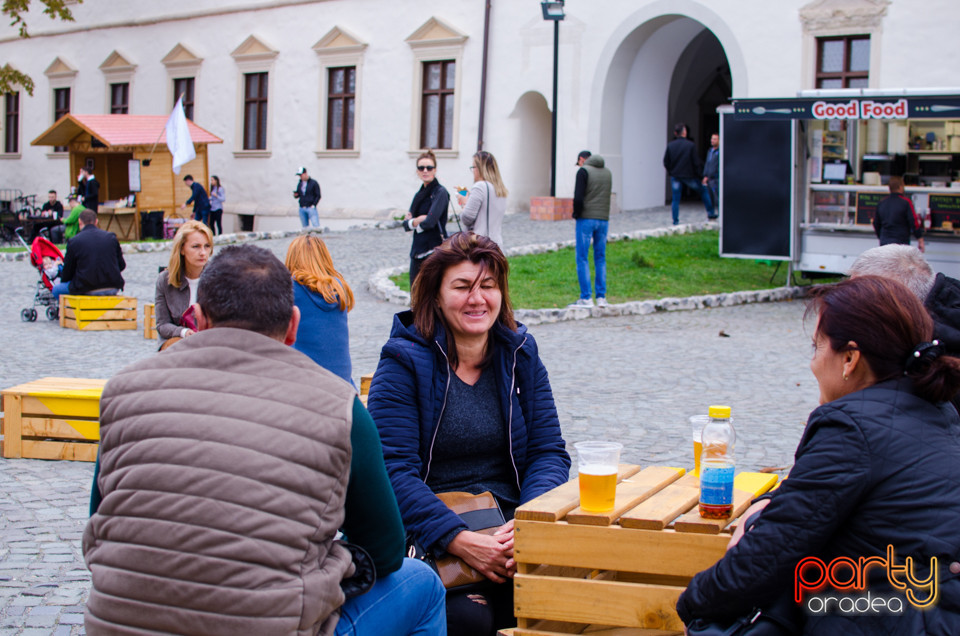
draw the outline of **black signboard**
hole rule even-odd
[[[757,99],[744,99],[734,100],[734,115],[737,120],[745,120],[862,119],[893,120],[935,118],[939,119],[960,117],[960,95],[934,96],[923,96],[903,95],[878,97],[864,96],[817,98]]]
[[[725,113],[722,117],[722,198],[721,255],[726,256],[759,257],[787,260],[792,257],[792,220],[791,205],[793,193],[792,123],[784,121],[738,121],[731,115]]]
[[[941,228],[944,221],[952,223],[955,229],[960,228],[960,194],[929,194],[929,206],[931,217],[931,228],[936,229]]]
[[[884,193],[866,192],[857,192],[855,223],[861,225],[871,225],[875,217],[877,205],[888,195]]]

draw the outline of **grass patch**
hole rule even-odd
[[[772,288],[786,285],[787,265],[783,264],[774,276],[777,262],[732,258],[720,258],[718,254],[719,232],[715,230],[637,240],[608,243],[606,252],[607,270],[607,300],[613,303],[669,297],[682,297],[726,292]],[[563,307],[579,297],[574,248],[567,248],[556,252],[510,258],[509,286],[514,307],[531,309]],[[409,291],[409,282],[407,274],[390,277],[400,288]]]

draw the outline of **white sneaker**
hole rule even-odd
[[[569,305],[571,307],[587,307],[591,308],[594,306],[592,298],[581,298],[574,302]]]
[[[605,298],[606,297],[598,297],[596,300],[596,305],[599,307],[607,307],[610,305],[609,304]]]

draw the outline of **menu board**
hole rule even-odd
[[[876,215],[876,209],[878,205],[887,195],[886,193],[872,192],[857,192],[856,208],[855,223],[859,225],[871,225]]]
[[[929,206],[931,218],[931,225],[932,229],[941,229],[945,222],[950,223],[954,229],[960,228],[960,194],[929,194]]]

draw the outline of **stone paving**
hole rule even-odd
[[[789,465],[807,415],[817,405],[817,385],[809,370],[810,338],[802,323],[803,302],[788,301],[686,311],[663,312],[536,325],[532,329],[549,374],[567,444],[586,439],[610,438],[624,443],[623,461],[690,466],[692,451],[686,417],[716,403],[731,404],[738,433],[737,458],[744,469]],[[80,549],[93,466],[88,463],[0,459],[0,634],[82,634],[82,612],[89,580]],[[80,332],[60,328],[55,322],[21,323],[19,309],[31,305],[37,273],[26,262],[0,262],[0,347],[0,386],[7,387],[48,375],[107,378],[127,364],[155,353],[156,341],[142,339],[142,331]],[[406,263],[410,236],[399,229],[358,229],[324,234],[336,264],[356,292],[357,304],[349,319],[354,378],[374,370],[398,306],[375,298],[367,289],[367,281],[375,271]],[[506,247],[571,239],[574,222],[534,222],[522,215],[510,215],[504,223]],[[169,259],[169,252],[127,254],[126,293],[146,303],[153,300],[157,268]],[[614,233],[668,226],[669,208],[614,214],[609,231]],[[692,205],[681,210],[681,222],[701,222],[702,209]],[[259,242],[283,258],[290,238]],[[616,272],[610,272],[608,286],[616,288]]]

